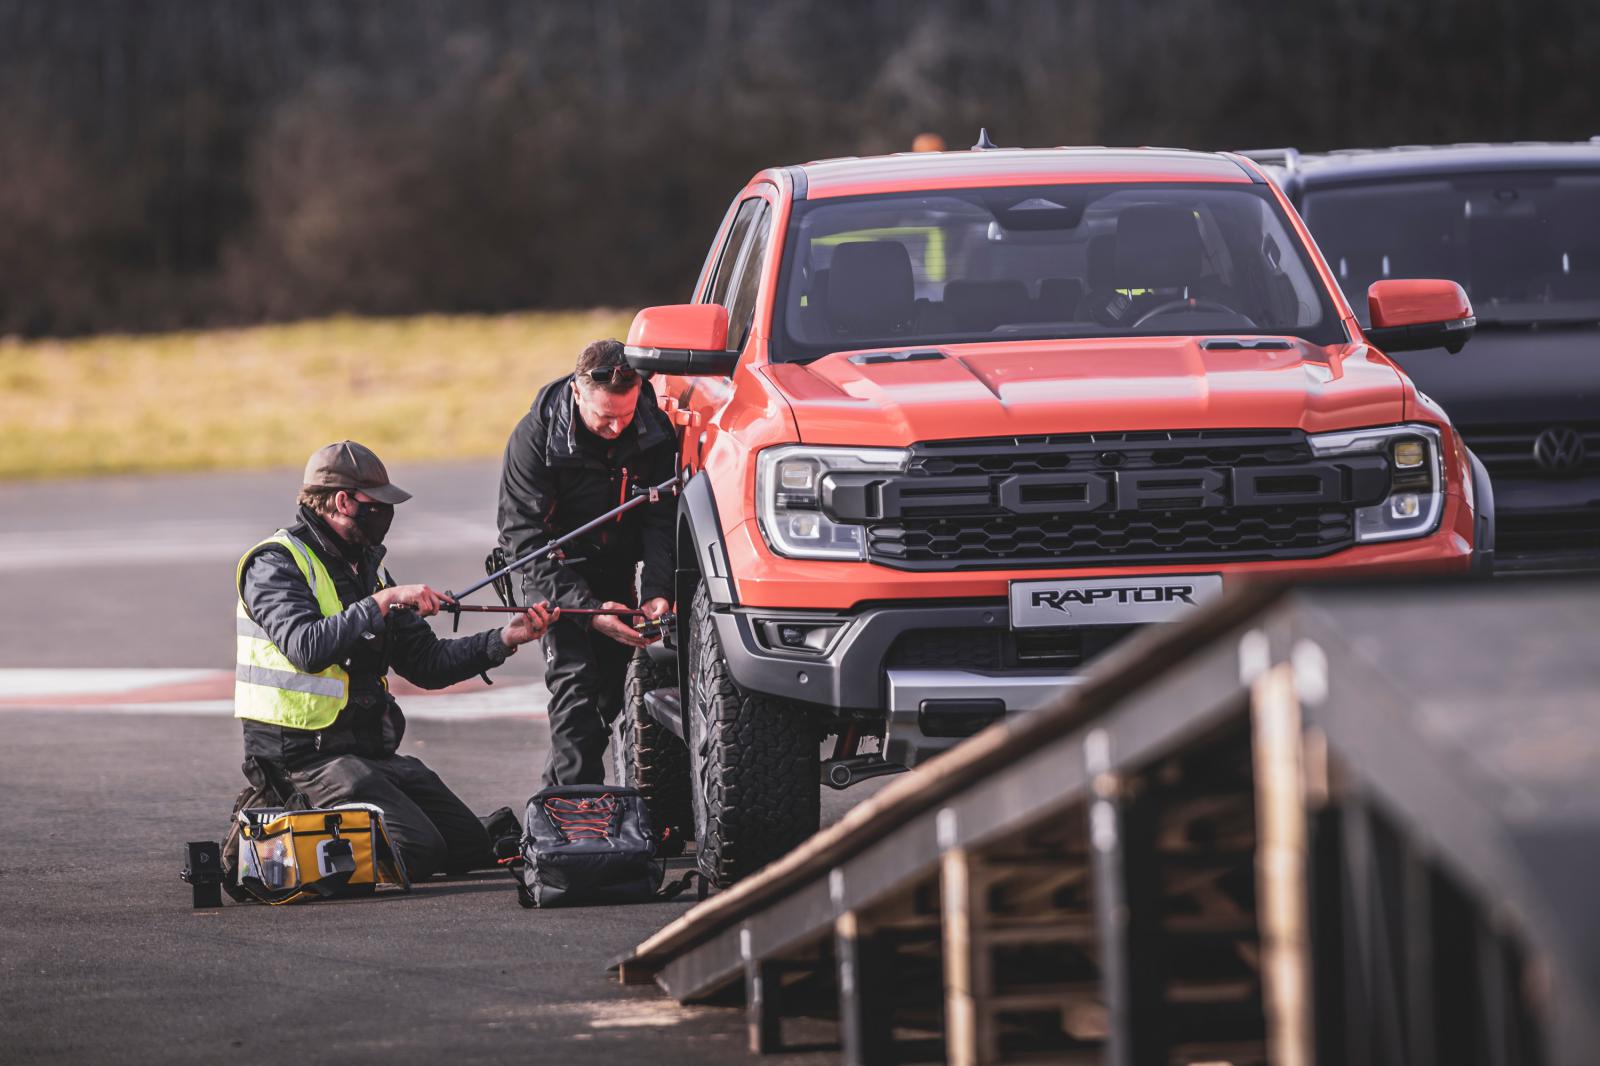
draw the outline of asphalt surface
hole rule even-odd
[[[299,469],[226,474],[173,475],[0,485],[0,586],[5,592],[6,610],[0,613],[0,667],[232,667],[233,568],[243,551],[294,518]],[[415,495],[397,511],[387,564],[398,582],[429,584],[440,590],[463,587],[483,576],[483,558],[494,543],[499,462],[393,465],[390,478]],[[506,677],[541,677],[539,655],[517,655],[501,669]],[[494,625],[480,617],[463,619],[463,632]],[[496,602],[487,588],[473,602]]]
[[[287,1061],[416,1063],[455,1062],[619,1063],[643,1059],[662,1064],[748,1061],[742,1012],[725,1008],[682,1008],[652,988],[623,988],[607,972],[607,964],[692,905],[688,901],[525,912],[506,873],[429,881],[411,894],[273,908],[229,903],[217,910],[192,910],[189,887],[178,880],[184,841],[220,838],[238,784],[239,731],[230,718],[0,711],[0,1005],[0,1060],[7,1063]],[[543,722],[504,720],[412,723],[404,749],[428,761],[476,811],[524,803],[545,748]],[[818,1021],[786,1025],[787,1039],[813,1047],[809,1053],[762,1058],[762,1063],[836,1061],[834,1026]],[[829,821],[860,795],[829,796]]]
[[[409,894],[280,908],[234,905],[196,912],[178,875],[185,840],[220,839],[240,779],[239,725],[224,713],[171,714],[6,707],[0,690],[0,1060],[7,1063],[284,1061],[697,1063],[749,1061],[741,1012],[722,1008],[683,1009],[651,988],[622,988],[606,972],[609,963],[686,909],[690,902],[529,912],[518,907],[508,874],[434,880]],[[240,552],[290,516],[298,471],[0,486],[0,579],[8,609],[0,618],[0,688],[8,668],[232,667],[232,568]],[[457,588],[476,577],[492,537],[496,463],[392,469],[394,480],[417,494],[397,516],[390,559],[396,579]],[[547,726],[533,714],[479,720],[413,719],[402,750],[425,759],[478,812],[525,803],[547,750]],[[834,1061],[838,1056],[831,1022],[786,1023],[786,1038],[813,1050],[760,1062]],[[824,798],[825,822],[871,794],[882,781]],[[526,681],[539,674],[539,654],[517,655],[500,673]]]

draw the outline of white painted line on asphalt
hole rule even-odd
[[[145,563],[235,560],[249,547],[273,532],[273,526],[233,521],[222,523],[153,522],[128,526],[42,531],[0,531],[0,573],[59,567],[81,568]],[[404,516],[386,540],[391,558],[422,551],[434,552],[472,548],[487,552],[498,536],[492,522],[470,520],[451,515],[424,513]]]
[[[0,670],[0,699],[57,696],[120,694],[142,689],[192,683],[209,679],[217,675],[219,671],[207,669],[95,669],[91,668],[51,669],[15,668]]]
[[[228,716],[233,712],[232,698],[217,698],[216,694],[231,687],[231,672],[205,669],[87,669],[0,669],[0,710],[88,711],[123,714],[162,714]],[[548,693],[542,683],[502,684],[463,692],[428,694],[409,693],[397,697],[408,720],[464,720],[519,717],[541,718],[547,715]]]
[[[548,695],[541,686],[518,686],[503,693],[478,693],[442,696],[413,696],[400,698],[401,709],[408,721],[463,721],[514,718],[543,719],[547,717]],[[168,715],[228,717],[233,715],[233,701],[229,699],[134,703],[97,704],[90,701],[62,706],[30,707],[24,704],[0,705],[0,712],[36,711],[54,713],[101,713],[127,715]]]
[[[405,717],[412,720],[457,720],[524,717],[545,719],[548,709],[548,692],[542,684],[518,685],[498,684],[492,688],[469,693],[445,695],[413,695],[397,697]]]

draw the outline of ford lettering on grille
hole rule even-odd
[[[911,570],[952,566],[1045,566],[1077,561],[1160,562],[1313,557],[1354,544],[1354,508],[1383,500],[1389,488],[1389,467],[1381,456],[1314,457],[1301,431],[1184,431],[926,443],[915,446],[905,474],[835,472],[823,479],[822,505],[834,518],[866,525],[870,559]]]

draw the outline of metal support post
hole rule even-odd
[[[1293,666],[1286,663],[1261,673],[1252,684],[1252,718],[1257,817],[1257,869],[1264,1005],[1266,1014],[1268,1058],[1277,1066],[1312,1066],[1313,1028],[1310,971],[1310,928],[1307,900],[1308,846],[1302,724]]]

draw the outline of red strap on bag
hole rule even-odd
[[[546,813],[554,826],[570,840],[608,840],[616,811],[616,803],[612,794],[606,793],[598,797],[576,801],[558,797],[547,798],[543,805]]]

